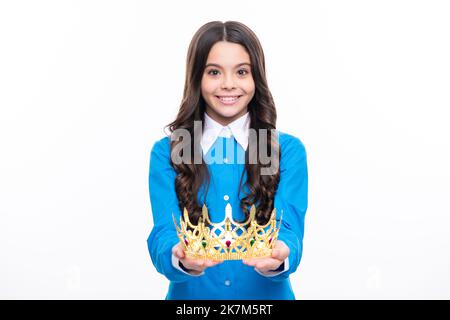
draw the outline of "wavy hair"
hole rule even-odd
[[[180,210],[187,208],[192,223],[197,223],[202,211],[203,204],[199,204],[197,195],[202,185],[206,187],[205,197],[203,201],[205,203],[210,180],[208,168],[201,155],[201,163],[195,165],[194,158],[203,152],[198,147],[200,137],[194,136],[194,121],[200,121],[204,125],[204,115],[206,104],[201,93],[201,82],[209,52],[212,47],[216,42],[225,41],[242,45],[250,56],[251,71],[255,84],[255,93],[247,108],[250,118],[250,126],[258,133],[260,129],[267,129],[268,134],[266,150],[275,150],[279,160],[280,154],[278,142],[271,133],[271,129],[276,129],[276,110],[273,98],[267,84],[264,53],[260,43],[253,31],[244,24],[234,21],[213,21],[205,24],[195,33],[189,45],[186,63],[186,74],[182,101],[176,119],[165,127],[172,132],[178,129],[187,130],[194,139],[190,140],[191,162],[176,164],[172,161],[174,154],[180,149],[175,147],[183,140],[171,141],[171,163],[177,174],[175,184]],[[249,147],[245,153],[245,170],[248,176],[245,183],[249,191],[240,201],[240,207],[248,219],[250,206],[255,204],[257,222],[262,223],[267,222],[274,207],[274,198],[280,178],[279,167],[275,174],[269,175],[261,175],[261,168],[268,166],[261,164],[259,153],[259,135],[257,134],[256,154],[253,159],[257,159],[257,163],[249,164]],[[244,173],[243,171],[239,184],[238,194],[241,195]]]

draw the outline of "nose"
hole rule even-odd
[[[222,89],[230,89],[235,88],[234,78],[232,74],[226,74],[223,76],[222,83]]]

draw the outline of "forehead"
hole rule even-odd
[[[211,49],[208,55],[207,63],[215,63],[224,66],[234,67],[238,63],[250,63],[250,59],[249,55],[246,50],[243,46],[239,44],[221,41],[214,44]]]

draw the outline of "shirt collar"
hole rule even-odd
[[[245,151],[248,145],[248,140],[250,121],[249,112],[225,126],[221,125],[221,124],[214,120],[205,112],[204,115],[204,122],[205,120],[201,142],[203,152],[204,156],[212,146],[218,137],[229,137],[233,136]]]

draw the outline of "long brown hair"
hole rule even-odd
[[[271,129],[276,129],[276,111],[273,98],[267,84],[264,53],[259,41],[253,31],[242,23],[234,21],[213,21],[205,24],[194,34],[188,49],[186,65],[186,74],[183,97],[179,111],[175,120],[166,126],[172,132],[178,129],[186,129],[194,139],[191,139],[190,146],[192,162],[176,164],[172,162],[173,155],[176,150],[175,146],[183,141],[171,141],[171,163],[177,174],[175,183],[180,209],[187,208],[191,222],[197,223],[203,204],[198,203],[197,194],[201,187],[206,185],[205,200],[209,188],[210,178],[207,166],[202,157],[201,164],[195,164],[193,160],[195,155],[202,154],[198,147],[200,137],[194,136],[194,121],[200,121],[204,122],[205,102],[201,94],[201,82],[209,52],[213,45],[219,41],[226,41],[242,45],[249,54],[251,62],[251,70],[255,85],[255,93],[248,105],[248,110],[250,118],[250,126],[258,133],[260,129],[267,129],[268,135],[266,150],[276,150],[279,159],[280,153],[278,142],[271,134]],[[274,197],[279,181],[279,168],[274,175],[261,175],[260,169],[267,166],[260,163],[259,155],[256,156],[257,164],[249,164],[249,147],[245,153],[245,170],[247,174],[247,180],[245,184],[248,188],[249,192],[241,199],[240,206],[247,218],[249,214],[249,207],[255,203],[256,210],[256,216],[259,223],[267,221],[274,206]],[[240,180],[238,195],[242,190],[243,172]],[[257,154],[259,154],[259,135],[257,135]]]

